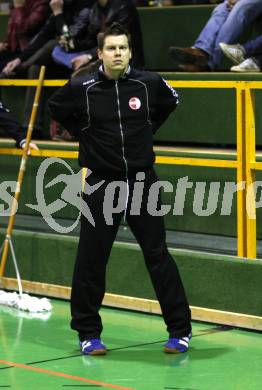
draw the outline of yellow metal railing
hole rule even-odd
[[[236,93],[236,108],[237,128],[236,134],[237,156],[237,160],[217,159],[210,159],[179,157],[156,156],[156,164],[166,164],[196,166],[220,168],[235,168],[237,172],[237,183],[239,186],[237,193],[237,253],[239,257],[256,258],[256,214],[254,184],[256,170],[262,170],[262,163],[256,162],[255,120],[255,105],[254,90],[258,89],[262,89],[262,82],[226,81],[168,81],[170,85],[176,88],[196,88],[233,89]],[[42,149],[42,150],[32,150],[31,156],[46,157],[77,158],[79,152],[71,151],[67,151]],[[36,86],[38,81],[36,80],[0,80],[0,86]],[[43,86],[50,87],[61,86],[65,84],[67,80],[45,80]],[[7,154],[18,155],[23,153],[20,150],[8,148],[0,148],[0,154]],[[241,186],[242,182],[246,185]]]
[[[212,166],[219,168],[232,168],[232,162],[234,164],[233,168],[236,168],[237,172],[237,183],[239,186],[241,182],[245,182],[245,142],[244,138],[245,132],[245,114],[246,110],[245,101],[245,83],[241,81],[169,81],[170,85],[177,88],[205,88],[228,89],[234,89],[236,92],[236,106],[237,128],[236,134],[237,154],[237,160],[234,161],[230,160],[216,160],[217,164]],[[247,226],[246,197],[245,188],[237,190],[237,254],[241,257],[248,257]],[[203,166],[211,166],[206,164],[206,160],[203,160]]]
[[[245,118],[245,129],[246,159],[245,164],[246,186],[250,188],[253,193],[247,193],[247,213],[246,217],[247,223],[246,229],[247,239],[246,237],[247,245],[247,257],[252,258],[256,258],[256,210],[255,201],[254,184],[256,180],[256,170],[262,170],[262,163],[256,162],[256,148],[255,103],[255,90],[262,89],[262,82],[246,82],[245,89],[246,100],[245,109],[246,113]]]

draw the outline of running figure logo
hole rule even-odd
[[[91,212],[87,204],[82,201],[81,191],[82,191],[89,195],[96,191],[104,182],[103,180],[93,186],[87,185],[86,184],[82,190],[82,172],[80,169],[78,173],[74,173],[74,172],[68,163],[59,158],[46,158],[41,164],[38,170],[36,178],[36,198],[38,203],[36,205],[28,204],[26,206],[39,212],[42,216],[47,224],[54,230],[59,233],[65,234],[73,231],[77,225],[80,219],[81,213],[85,216],[92,225],[95,226],[95,222]],[[76,220],[71,226],[62,226],[57,222],[53,216],[53,214],[65,208],[69,204],[75,206],[79,212]],[[45,176],[48,168],[54,164],[61,164],[65,166],[70,173],[68,174],[60,174],[48,183],[49,184],[44,185]],[[61,193],[61,199],[57,199],[48,205],[46,202],[44,190],[59,184],[57,183],[64,183],[65,187]],[[89,169],[87,176],[88,176],[92,173]]]

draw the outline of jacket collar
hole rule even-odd
[[[104,66],[102,65],[104,64],[100,65],[98,72],[100,77],[105,78],[103,79],[112,80],[110,79],[109,79],[107,75],[106,75],[104,71]],[[131,72],[131,68],[129,64],[125,72],[121,77],[120,79],[124,79],[129,78]]]

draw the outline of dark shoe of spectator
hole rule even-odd
[[[199,66],[206,66],[207,64],[208,58],[208,54],[202,50],[197,48],[193,48],[169,47],[168,51],[170,58],[171,58],[176,62],[180,64],[188,64],[190,63]]]
[[[245,50],[243,46],[239,44],[231,45],[230,45],[222,42],[218,44],[226,57],[233,61],[233,63],[238,65],[238,64],[242,63],[245,59]]]
[[[188,64],[178,64],[177,68],[179,71],[188,72],[210,72],[210,67],[209,69],[208,65],[203,66],[197,65],[190,63],[186,63]]]

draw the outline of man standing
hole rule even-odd
[[[89,168],[92,172],[86,179],[89,188],[96,189],[89,195],[84,194],[83,199],[91,211],[95,225],[91,223],[82,215],[80,239],[73,278],[71,305],[72,320],[71,327],[78,332],[82,353],[91,355],[104,354],[108,351],[100,338],[102,327],[99,311],[105,292],[105,280],[106,266],[121,220],[124,215],[142,250],[155,291],[160,304],[169,335],[169,339],[164,348],[164,352],[175,353],[186,352],[191,334],[190,311],[177,267],[166,246],[163,216],[153,216],[148,201],[151,186],[159,182],[152,166],[155,158],[153,150],[153,133],[157,130],[176,107],[178,102],[178,96],[158,74],[131,69],[129,63],[131,56],[130,37],[121,25],[115,23],[98,36],[98,55],[103,63],[98,72],[74,78],[52,96],[49,102],[51,116],[69,130],[73,130],[79,134],[79,161],[81,166]],[[105,203],[108,193],[117,184],[122,189],[126,189],[122,207],[116,206],[112,218],[108,218]],[[139,212],[133,208],[136,185],[142,181],[144,186]],[[117,204],[121,196],[116,192],[112,203]],[[155,198],[157,206],[161,206],[159,193]]]

